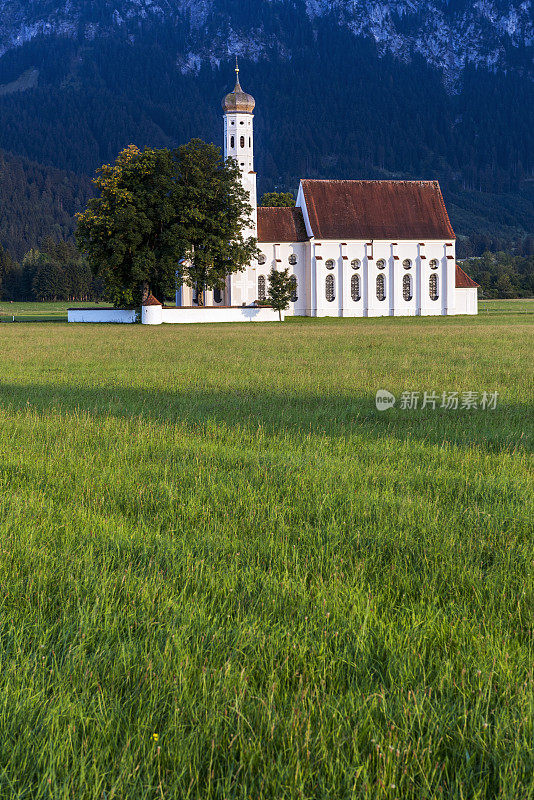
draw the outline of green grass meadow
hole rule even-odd
[[[67,322],[67,312],[69,307],[80,308],[92,308],[97,305],[93,302],[80,302],[76,301],[70,302],[9,302],[5,301],[0,303],[0,323],[5,322]],[[98,303],[98,307],[105,308],[111,306],[107,303]]]
[[[117,326],[0,324],[0,797],[11,800],[306,799],[526,800],[534,797],[533,497],[532,438],[534,425],[533,318],[524,300],[517,311],[497,308],[477,317],[295,320],[279,325]],[[419,410],[375,410],[375,393],[381,388],[400,396],[403,391],[498,392],[497,409]]]

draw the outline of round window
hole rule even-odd
[[[325,263],[326,268],[330,270],[334,269],[335,263],[336,262],[332,259],[328,259]]]
[[[266,257],[262,252],[258,257],[258,264],[260,265],[264,265],[266,262]]]
[[[361,265],[361,261],[359,259],[355,259],[351,261],[351,266],[354,270],[358,270],[359,269]]]
[[[385,269],[386,263],[387,262],[383,259],[379,259],[377,262],[377,267],[380,271],[381,270]]]
[[[434,270],[438,268],[439,263],[437,259],[432,259],[429,264],[430,268]]]
[[[403,267],[407,270],[411,268],[412,266],[412,261],[409,259],[405,259],[403,262]]]
[[[291,254],[288,260],[289,264],[293,266],[297,264],[297,259],[298,261],[296,254]]]

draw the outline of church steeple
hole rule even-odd
[[[251,95],[243,91],[240,83],[239,68],[236,56],[236,81],[234,91],[226,95],[222,103],[224,114],[224,158],[234,158],[240,169],[243,186],[249,194],[251,206],[253,210],[254,228],[251,235],[256,236],[257,222],[257,209],[256,176],[254,169],[254,142],[253,125],[255,101]]]
[[[225,113],[245,113],[252,114],[255,107],[255,99],[249,94],[244,92],[240,84],[238,60],[236,56],[236,81],[234,90],[225,96],[222,105]]]

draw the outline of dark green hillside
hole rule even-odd
[[[69,237],[74,231],[74,213],[84,208],[92,192],[92,184],[88,177],[59,169],[40,165],[25,159],[0,151],[0,243],[18,260],[31,248],[38,245],[48,234],[60,239]]]
[[[276,189],[295,192],[300,177],[437,177],[441,181],[465,255],[480,254],[486,249],[521,249],[523,239],[534,230],[534,207],[529,183],[534,173],[534,83],[518,72],[506,74],[468,67],[455,93],[447,92],[440,73],[418,56],[405,63],[390,55],[380,56],[374,42],[356,37],[325,16],[315,40],[310,21],[296,10],[285,4],[260,19],[267,37],[274,48],[257,62],[241,59],[243,85],[256,96],[256,163],[260,192]],[[198,136],[217,143],[221,142],[221,98],[234,81],[231,58],[217,67],[203,66],[198,73],[183,74],[177,66],[191,48],[186,22],[140,28],[134,43],[118,34],[93,41],[45,37],[8,52],[0,60],[0,86],[13,85],[31,70],[39,70],[37,87],[0,95],[0,147],[30,160],[87,176],[131,142],[139,145],[172,146]],[[22,209],[11,210],[13,237],[18,241],[30,241]],[[274,46],[284,31],[284,59]],[[254,4],[244,4],[240,16],[251,14]],[[517,59],[525,58],[525,52],[517,50]]]

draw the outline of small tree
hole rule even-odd
[[[281,311],[287,309],[295,290],[295,280],[294,276],[290,275],[288,268],[278,272],[273,266],[268,276],[269,286],[267,296],[271,306],[279,312],[279,318],[281,322]]]
[[[295,207],[295,199],[293,194],[289,192],[270,192],[263,195],[260,202],[260,206],[265,207]]]

